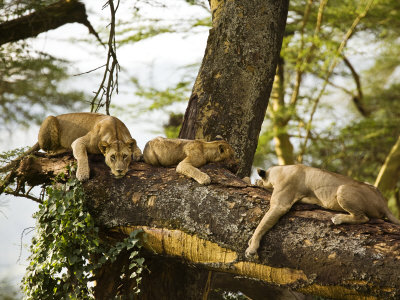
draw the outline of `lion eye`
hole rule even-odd
[[[112,161],[115,161],[115,157],[116,159],[115,155],[111,155],[110,158]]]
[[[124,154],[123,157],[124,160],[127,159],[128,155]]]

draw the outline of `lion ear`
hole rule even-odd
[[[224,140],[222,136],[221,135],[217,135],[214,140],[216,141],[223,140]]]
[[[258,175],[262,178],[265,179],[266,177],[266,171],[264,169],[258,168],[257,171]]]
[[[109,147],[109,144],[105,141],[101,141],[98,143],[98,147],[103,155],[107,154],[106,153],[107,147]]]

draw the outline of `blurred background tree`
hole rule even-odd
[[[0,46],[0,112],[1,116],[0,127],[9,128],[17,124],[28,126],[33,123],[40,123],[46,114],[69,110],[77,110],[82,109],[84,101],[88,100],[88,96],[78,89],[70,90],[66,89],[65,84],[70,75],[69,62],[61,57],[55,57],[46,53],[33,50],[28,41],[20,40],[12,43],[5,43]],[[0,5],[0,24],[5,25],[8,21],[18,19],[57,1],[38,0],[26,1],[20,1],[2,1]],[[30,28],[24,28],[29,33]],[[14,33],[8,31],[9,36]]]

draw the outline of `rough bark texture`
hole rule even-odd
[[[85,5],[76,0],[65,1],[67,0],[62,0],[34,12],[30,14],[10,21],[4,22],[0,24],[0,45],[11,42],[14,42],[19,40],[37,36],[39,34],[59,27],[68,23],[78,22],[88,27],[90,33],[95,34],[98,39],[97,33],[95,32],[87,18],[85,7]]]
[[[210,4],[212,12],[213,22],[202,64],[191,95],[180,134],[180,138],[204,138],[211,141],[217,135],[221,135],[233,146],[240,161],[238,174],[243,177],[249,174],[254,154],[257,146],[258,138],[270,94],[282,42],[288,8],[288,1],[259,0],[253,1],[239,1],[211,0]]]
[[[126,234],[136,228],[142,228],[146,233],[143,243],[157,261],[149,259],[149,263],[157,266],[146,280],[154,280],[155,290],[148,293],[161,293],[164,286],[166,294],[170,287],[178,284],[169,277],[162,275],[164,270],[178,265],[185,279],[180,286],[180,290],[189,290],[192,282],[202,283],[203,288],[195,295],[177,299],[212,299],[212,287],[226,285],[235,286],[235,275],[246,279],[236,281],[236,288],[250,291],[255,299],[265,299],[261,296],[273,285],[303,293],[338,299],[400,299],[400,226],[375,219],[364,225],[346,225],[334,226],[330,220],[334,213],[309,205],[295,205],[262,240],[258,260],[249,261],[243,256],[247,243],[258,223],[269,206],[270,193],[258,187],[249,186],[226,169],[213,165],[201,168],[212,177],[212,185],[203,186],[176,173],[174,168],[156,168],[143,163],[134,163],[130,172],[122,179],[114,179],[109,173],[108,167],[100,160],[90,162],[91,179],[84,184],[88,204],[95,219],[107,231],[112,230]],[[22,162],[16,173],[19,178],[38,184],[38,178],[52,177],[73,160],[67,157],[49,162],[48,158],[37,158],[31,157]],[[190,267],[199,270],[197,275],[190,271]],[[146,292],[144,299],[152,299]]]

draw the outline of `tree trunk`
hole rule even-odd
[[[192,139],[201,138],[212,140],[219,134],[233,146],[240,161],[238,175],[242,177],[249,175],[258,140],[259,134],[267,106],[282,42],[288,8],[288,0],[276,1],[268,0],[244,1],[210,0],[213,22],[210,32],[203,61],[192,92],[179,137]]]
[[[258,187],[248,185],[227,170],[215,165],[208,165],[202,168],[212,179],[211,185],[204,186],[175,172],[174,168],[153,167],[143,163],[133,163],[127,175],[121,179],[111,177],[107,166],[101,161],[90,161],[91,179],[84,183],[87,204],[93,216],[105,233],[112,231],[125,234],[140,227],[146,233],[142,245],[155,256],[153,261],[145,252],[152,273],[144,279],[142,299],[168,299],[164,297],[150,298],[158,295],[174,286],[181,290],[181,295],[187,299],[213,299],[214,287],[224,285],[216,278],[225,278],[226,288],[230,286],[252,295],[254,299],[263,299],[272,286],[308,294],[337,299],[400,299],[400,226],[375,219],[364,225],[333,225],[330,220],[334,213],[311,205],[298,204],[263,237],[259,251],[259,259],[250,261],[243,256],[247,243],[258,223],[269,207],[270,193]],[[20,180],[38,184],[39,178],[43,181],[54,177],[69,163],[73,162],[72,158],[53,159],[29,157],[25,159],[15,173]],[[191,295],[184,290],[195,289]],[[245,279],[234,281],[237,276]],[[174,281],[182,277],[183,282]]]

